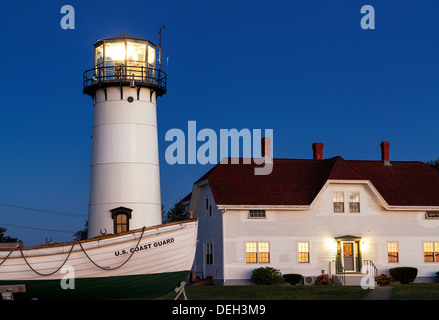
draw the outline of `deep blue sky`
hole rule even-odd
[[[75,217],[26,210],[0,205],[0,225],[8,229],[7,234],[18,237],[28,245],[43,243],[47,237],[57,241],[74,240],[71,233],[14,227],[10,225],[75,232],[83,228],[88,209],[89,171],[91,148],[92,100],[82,94],[82,73],[93,66],[93,45],[97,39],[126,33],[158,42],[158,28],[165,24],[162,41],[164,61],[168,57],[168,93],[158,101],[158,114],[162,201],[166,210],[192,190],[192,183],[208,170],[212,165],[168,165],[163,157],[168,143],[164,138],[166,131],[177,127],[187,132],[187,121],[196,120],[198,129],[210,128],[219,133],[220,128],[274,129],[274,156],[282,158],[312,158],[312,142],[324,142],[324,158],[340,155],[346,159],[380,159],[379,142],[389,140],[391,160],[430,160],[438,158],[439,78],[439,4],[438,0],[406,1],[327,0],[249,1],[174,1],[52,0],[47,1],[10,1],[2,3],[0,16],[2,75],[0,79],[1,101],[0,121],[1,129],[0,203],[84,215]],[[364,30],[360,28],[361,7],[367,4],[375,6],[376,30]],[[60,8],[67,3],[75,8],[75,30],[62,30]]]

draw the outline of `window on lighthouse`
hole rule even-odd
[[[128,231],[129,229],[129,220],[126,214],[122,213],[118,214],[117,214],[115,218],[115,233],[119,233]]]
[[[129,221],[131,217],[131,214],[132,210],[128,208],[122,207],[121,207],[111,210],[111,212],[112,218],[114,222],[114,232],[115,234],[123,232],[129,231]]]

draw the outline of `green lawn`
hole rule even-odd
[[[392,285],[393,288],[392,293],[392,300],[400,300],[404,299],[411,300],[439,300],[439,284],[412,284],[404,285]]]
[[[271,286],[265,286],[260,285],[256,286],[188,286],[184,289],[189,300],[364,300],[370,290],[365,290],[360,287],[340,286],[293,286],[289,285]],[[169,300],[176,298],[176,293],[174,292],[158,299]],[[179,299],[183,298],[180,295]]]
[[[288,285],[272,286],[258,286],[186,286],[186,294],[189,300],[364,300],[371,290],[365,290],[357,286],[292,286]],[[412,284],[406,285],[394,284],[392,292],[392,300],[439,300],[439,284]],[[177,293],[173,292],[160,298],[160,300],[173,300]],[[178,299],[182,299],[181,295]]]

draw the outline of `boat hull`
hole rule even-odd
[[[189,270],[185,271],[151,274],[106,277],[84,278],[79,278],[74,280],[74,289],[63,289],[60,285],[60,280],[31,280],[21,281],[17,280],[11,281],[0,281],[0,285],[12,285],[24,284],[27,292],[14,294],[14,298],[20,300],[24,299],[29,300],[35,298],[41,300],[67,300],[71,299],[82,300],[103,300],[110,299],[125,300],[123,299],[133,300],[150,299],[168,294],[176,288],[189,275]]]
[[[195,253],[197,233],[197,220],[161,225],[145,229],[133,231],[120,235],[113,235],[89,240],[79,243],[17,249],[13,252],[0,252],[0,285],[24,284],[26,288],[26,293],[18,293],[14,296],[17,300],[21,298],[54,299],[148,299],[165,295],[181,284],[186,278],[191,269]]]

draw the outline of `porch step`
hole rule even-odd
[[[354,273],[356,274],[345,274],[345,281],[344,285],[349,286],[361,286],[362,284],[362,279],[367,275],[359,273]],[[334,274],[333,279],[334,284],[342,285],[342,277],[340,276],[335,276]],[[363,279],[364,285],[368,285],[369,283],[364,281]],[[376,288],[377,285],[375,280],[373,284]]]

